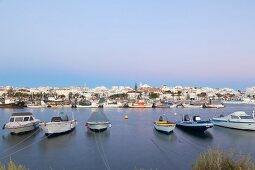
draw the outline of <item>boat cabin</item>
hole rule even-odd
[[[13,113],[11,116],[9,121],[12,122],[21,122],[32,121],[35,119],[32,117],[32,113],[26,112],[22,112],[24,113]]]
[[[230,115],[231,119],[253,119],[254,117],[245,113],[246,112],[238,111],[240,112],[235,112]]]

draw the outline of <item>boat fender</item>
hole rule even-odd
[[[111,122],[109,125],[109,128],[111,128]]]
[[[2,128],[4,131],[5,127],[5,125],[6,125],[5,123]]]
[[[35,123],[33,123],[34,130],[35,129],[37,128]]]

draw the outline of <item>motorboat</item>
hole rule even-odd
[[[165,102],[161,103],[153,103],[152,107],[155,108],[174,108],[177,106],[175,104],[168,102]]]
[[[181,105],[183,105],[183,108],[202,108],[204,106],[202,105],[188,104],[185,103]]]
[[[0,104],[0,108],[13,108],[11,109],[19,108],[17,109],[22,108],[26,107],[26,105],[24,101],[18,101],[9,99],[5,99],[3,103],[2,101]]]
[[[180,121],[176,122],[176,126],[184,129],[191,130],[199,132],[203,132],[207,130],[208,128],[212,128],[214,124],[209,121],[202,121],[200,116],[193,116],[193,120],[190,119],[189,115],[185,115],[182,120],[183,121]]]
[[[77,124],[77,122],[74,118],[70,120],[68,116],[66,115],[62,116],[63,117],[59,116],[53,117],[51,119],[51,122],[42,122],[39,124],[40,128],[44,131],[46,136],[52,136],[64,134],[70,132],[74,130]]]
[[[104,103],[99,106],[99,107],[106,108],[120,108],[124,106],[122,103],[116,102],[115,102],[108,101]]]
[[[225,104],[205,104],[204,103],[203,108],[213,108],[218,109],[226,107],[223,105]]]
[[[111,124],[109,120],[103,112],[92,112],[92,113],[89,118],[86,124],[86,125],[89,129],[93,131],[100,132],[105,130],[109,127],[111,127]]]
[[[31,112],[21,112],[19,113],[13,113],[10,118],[8,123],[6,123],[3,127],[3,129],[7,129],[9,130],[11,134],[18,134],[32,131],[38,128],[40,120],[33,117]]]
[[[230,128],[244,130],[255,130],[255,122],[254,117],[254,113],[253,111],[253,115],[249,115],[242,111],[238,111],[233,113],[232,113],[226,116],[221,115],[221,116],[217,118],[213,118],[212,121],[214,125]]]
[[[155,121],[153,122],[154,126],[155,129],[160,132],[168,134],[173,131],[176,125],[176,124],[167,120],[164,120],[162,116],[161,115],[158,121]]]

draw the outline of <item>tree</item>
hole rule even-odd
[[[149,97],[150,99],[154,99],[159,97],[159,94],[157,93],[152,93],[154,92],[150,93],[149,92]]]

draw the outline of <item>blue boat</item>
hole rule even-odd
[[[181,121],[176,122],[176,126],[183,129],[187,130],[191,130],[197,132],[203,132],[207,130],[208,128],[212,128],[213,127],[213,123],[209,121],[202,121],[200,117],[201,116],[193,116],[193,120],[190,120],[190,117],[187,115],[186,114],[183,118],[183,120]]]

